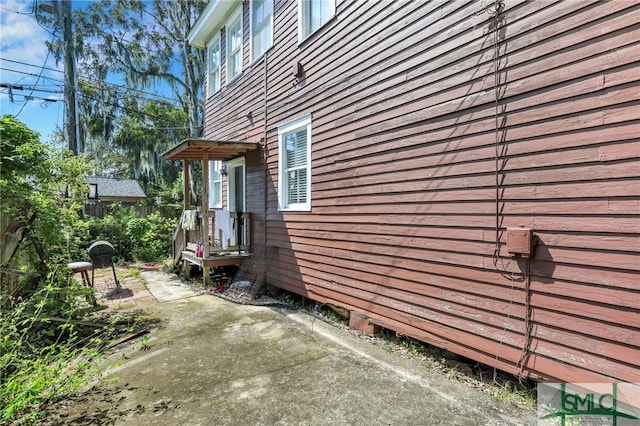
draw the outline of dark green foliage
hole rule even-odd
[[[86,229],[78,213],[85,201],[88,188],[85,183],[87,164],[66,150],[56,150],[40,142],[39,136],[13,117],[4,115],[0,122],[0,196],[2,200],[2,246],[11,245],[12,250],[2,252],[2,287],[0,296],[0,423],[26,423],[38,417],[39,406],[76,390],[84,381],[90,369],[92,355],[78,358],[83,353],[75,346],[82,335],[71,321],[83,314],[87,306],[85,297],[91,290],[80,285],[68,275],[66,264],[81,248]],[[23,278],[15,283],[15,271],[24,273]]]
[[[69,150],[56,150],[40,142],[37,134],[11,116],[3,116],[0,122],[0,145],[2,153],[0,163],[0,196],[2,200],[1,213],[11,226],[1,230],[3,244],[11,239],[16,232],[23,232],[16,255],[4,255],[1,266],[35,273],[44,277],[53,265],[65,265],[76,251],[83,232],[83,227],[79,214],[86,199],[88,188],[85,182],[88,166],[86,162],[73,156]]]
[[[110,213],[102,219],[96,218],[87,219],[89,239],[88,243],[99,240],[105,240],[115,245],[116,255],[114,261],[121,262],[141,261],[145,262],[156,261],[162,261],[171,256],[172,250],[173,233],[177,225],[178,215],[167,218],[157,212],[153,212],[145,217],[141,217],[134,207],[125,207],[117,204],[110,207]]]

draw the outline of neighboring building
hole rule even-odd
[[[94,177],[89,177],[85,180],[90,187],[88,213],[95,216],[103,216],[105,207],[114,203],[119,203],[125,206],[134,206],[139,201],[146,200],[146,195],[137,181],[133,179],[125,179]]]
[[[188,36],[191,44],[206,49],[209,64],[204,135],[207,140],[260,142],[260,149],[225,163],[211,163],[209,206],[251,213],[251,243],[279,247],[267,276],[268,283],[321,302],[348,308],[364,327],[374,323],[508,372],[541,379],[580,382],[621,381],[640,383],[640,90],[640,5],[638,1],[474,2],[325,0],[295,1],[214,1],[210,2]]]

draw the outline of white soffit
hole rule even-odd
[[[216,29],[220,29],[231,13],[238,5],[242,3],[240,0],[210,0],[199,17],[197,19],[187,36],[190,45],[200,48],[204,48]]]

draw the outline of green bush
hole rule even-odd
[[[145,262],[154,261],[161,261],[171,256],[173,232],[177,224],[177,218],[166,218],[155,212],[150,214],[146,217],[141,217],[133,207],[124,207],[120,205],[113,205],[110,210],[109,214],[102,219],[92,218],[88,219],[89,235],[90,241],[104,240],[108,241],[116,246],[116,260],[122,262],[141,261]]]
[[[12,239],[8,237],[19,230],[24,233],[11,252],[3,253],[0,267],[44,277],[52,263],[65,265],[79,249],[87,233],[78,214],[86,200],[88,187],[85,181],[89,164],[73,155],[70,151],[56,149],[39,141],[39,135],[11,116],[2,116],[0,121],[0,214],[6,227],[0,230],[3,245]],[[7,291],[4,284],[9,281],[3,276],[3,285],[0,289],[0,305],[7,296],[27,296],[38,288],[35,284]]]

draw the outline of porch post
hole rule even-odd
[[[203,182],[202,187],[203,188],[201,213],[203,218],[203,259],[208,259],[210,251],[209,240],[209,217],[208,213],[209,207],[209,160],[208,151],[204,150],[203,154],[202,175]],[[203,276],[203,282],[206,287],[210,282],[209,267],[202,266]]]
[[[189,167],[190,167],[188,159],[184,159],[183,162],[183,212],[189,210],[190,204],[190,172]],[[190,278],[190,263],[186,260],[183,259],[183,273],[185,278],[188,279]],[[188,243],[187,236],[187,230],[182,229],[184,245],[185,249],[186,249]]]

